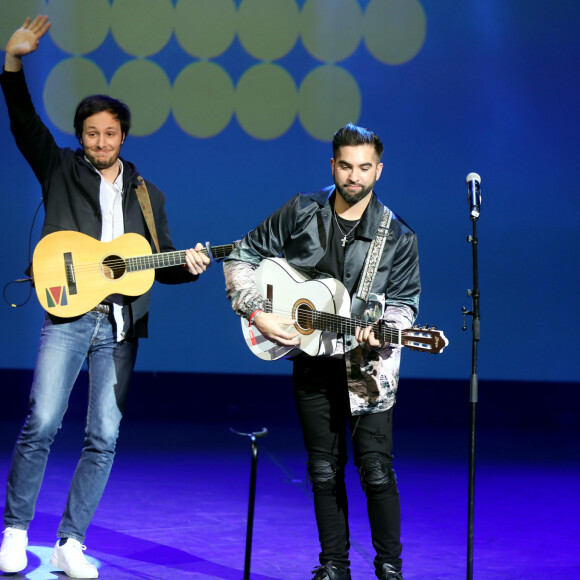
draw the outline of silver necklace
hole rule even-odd
[[[334,216],[337,227],[338,226],[339,230],[343,236],[341,239],[342,247],[345,247],[346,244],[348,240],[347,241],[347,236],[350,235],[360,222],[360,219],[356,222],[354,226],[346,233],[343,231],[337,219],[336,214],[334,211]]]

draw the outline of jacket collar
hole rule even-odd
[[[360,223],[355,232],[355,238],[365,238],[370,240],[374,239],[381,220],[384,209],[384,205],[380,201],[373,190],[371,194],[371,199],[363,215]],[[331,204],[336,190],[336,186],[332,185],[321,190],[311,197],[322,206],[327,205],[332,212]]]

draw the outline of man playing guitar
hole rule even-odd
[[[4,515],[5,530],[0,555],[0,570],[9,573],[19,572],[27,566],[27,530],[32,519],[50,447],[66,410],[69,396],[84,361],[88,361],[91,390],[83,450],[70,487],[66,508],[57,532],[58,541],[50,559],[51,564],[74,578],[98,578],[98,571],[83,555],[85,534],[105,488],[113,460],[118,432],[140,338],[146,337],[149,305],[149,291],[137,296],[114,295],[95,305],[90,311],[72,318],[63,318],[47,313],[43,327],[31,391],[29,413],[16,445],[9,474]],[[41,183],[45,213],[42,236],[68,230],[85,234],[101,242],[108,242],[130,231],[147,239],[150,252],[154,239],[146,223],[136,192],[140,184],[137,168],[119,155],[130,128],[130,112],[126,105],[107,96],[95,95],[85,98],[77,107],[74,126],[80,149],[60,148],[34,109],[22,68],[22,57],[34,52],[50,26],[47,16],[38,16],[33,20],[27,19],[7,42],[4,71],[0,78],[16,143]],[[196,248],[185,251],[185,265],[157,270],[156,280],[171,284],[195,281],[206,269],[210,259],[201,252],[203,246],[199,243]],[[146,183],[161,253],[174,251],[164,207],[165,196],[150,181]]]
[[[401,218],[391,212],[377,198],[373,188],[381,175],[383,146],[378,136],[363,128],[348,123],[334,135],[331,165],[334,185],[316,193],[298,194],[244,237],[224,263],[227,292],[235,311],[273,345],[301,347],[301,321],[269,307],[276,301],[276,286],[267,288],[275,296],[264,296],[258,291],[255,274],[264,260],[282,255],[291,267],[310,279],[333,278],[339,280],[350,296],[357,320],[365,321],[348,332],[339,332],[332,346],[314,356],[292,349],[294,391],[308,457],[308,478],[312,485],[321,549],[313,580],[350,580],[347,495],[344,478],[347,424],[350,424],[355,461],[367,500],[373,546],[376,552],[375,573],[380,580],[401,580],[400,503],[392,456],[392,414],[398,382],[401,350],[375,334],[377,316],[388,326],[403,330],[413,325],[418,311],[420,284],[416,235]],[[367,264],[377,261],[373,276],[366,278]],[[369,287],[364,302],[356,297],[366,283]],[[383,239],[380,251],[376,251],[376,239]]]

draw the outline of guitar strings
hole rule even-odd
[[[365,328],[370,325],[359,318],[349,318],[334,314],[311,310],[306,312],[300,310],[295,318],[294,318],[299,326],[304,329],[322,330],[316,327],[316,320],[313,324],[313,314],[315,318],[322,323],[323,329],[333,332],[353,335],[357,326],[361,328]],[[399,329],[384,326],[382,330],[385,340],[399,342]],[[288,318],[292,318],[292,313],[287,310],[277,308],[273,308],[271,313]],[[378,321],[371,324],[375,332],[379,329]]]
[[[354,335],[356,327],[365,328],[370,325],[357,317],[349,318],[330,313],[326,313],[322,311],[311,310],[309,311],[299,311],[295,319],[297,324],[305,329],[324,330],[341,334],[347,334]],[[409,346],[409,344],[403,342],[408,332],[393,327],[383,326],[381,330],[381,339],[386,342],[391,344]],[[432,346],[436,344],[437,337],[441,333],[433,329],[428,329],[428,336],[425,335],[426,329],[417,329],[422,335],[419,342]],[[286,318],[292,318],[291,312],[278,308],[272,308],[271,313],[277,314]],[[317,328],[316,324],[312,324],[313,314],[316,314],[318,319],[322,322],[322,328]],[[373,330],[376,336],[379,329],[379,322],[372,323]]]
[[[98,262],[86,263],[72,266],[74,275],[91,275],[100,276],[104,267],[110,270],[123,269],[127,271],[134,271],[162,267],[169,267],[185,264],[185,250],[178,251],[166,252],[126,258],[116,258],[105,262],[106,258]],[[224,245],[211,247],[213,257],[218,259],[227,256],[231,251],[232,245]],[[207,256],[209,255],[207,248],[198,251]],[[179,260],[175,262],[175,257]]]

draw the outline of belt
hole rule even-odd
[[[100,303],[91,309],[91,311],[106,314],[110,314],[111,310],[111,304],[109,303]]]

